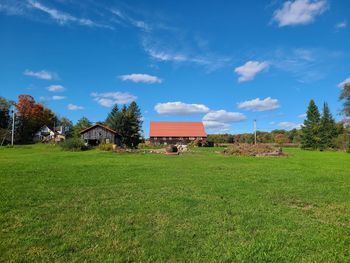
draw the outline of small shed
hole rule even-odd
[[[120,135],[115,131],[108,127],[100,124],[96,124],[92,126],[85,129],[80,132],[81,137],[88,145],[92,145],[92,146],[101,144],[102,143],[110,143],[120,145],[121,139]]]

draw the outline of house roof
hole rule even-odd
[[[150,137],[207,137],[207,135],[205,131],[204,126],[202,122],[151,122],[150,125]]]
[[[103,128],[113,133],[117,134],[118,133],[110,128],[110,127],[99,124],[94,124],[96,125],[93,125],[81,131],[80,130],[80,134],[81,134],[90,130],[98,126]]]

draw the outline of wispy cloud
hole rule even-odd
[[[53,92],[61,92],[65,90],[65,88],[61,85],[49,85],[51,86],[47,87],[48,91]]]
[[[197,65],[205,68],[208,72],[212,72],[225,66],[231,61],[231,58],[227,57],[214,55],[209,53],[205,55],[195,54],[188,54],[184,51],[176,51],[175,52],[176,48],[171,48],[165,49],[163,44],[163,47],[159,47],[158,45],[152,45],[144,43],[144,49],[151,59],[161,62],[170,62],[178,64],[184,63]]]
[[[315,20],[316,16],[320,15],[328,9],[328,5],[326,0],[296,0],[292,1],[288,1],[284,2],[283,6],[279,9],[274,12],[273,19],[278,23],[279,27],[297,25],[303,25],[311,23]]]
[[[77,110],[81,110],[85,108],[83,106],[79,106],[74,104],[68,104],[67,107],[68,110],[72,110],[73,111]]]
[[[202,104],[190,104],[181,102],[177,101],[179,102],[174,102],[160,103],[156,104],[154,108],[157,113],[163,115],[191,115],[201,113],[205,113],[209,111],[208,107]]]
[[[340,88],[345,88],[343,87],[347,84],[350,84],[350,77],[347,78],[338,84],[339,89]]]
[[[251,100],[241,102],[237,104],[238,108],[243,109],[255,111],[266,111],[276,109],[280,107],[279,101],[277,99],[273,99],[270,97],[266,97],[268,98],[262,99],[258,98]]]
[[[319,48],[297,48],[295,49],[277,49],[270,55],[269,59],[271,67],[273,67],[279,70],[291,73],[295,77],[298,82],[304,83],[308,83],[320,80],[326,77],[328,72],[336,65],[333,63],[329,63],[330,60],[335,61],[340,59],[344,57],[344,54],[342,52],[330,50]]]
[[[111,107],[116,104],[127,104],[131,102],[136,100],[137,98],[136,96],[126,92],[110,92],[100,93],[95,92],[91,93],[91,96],[94,97],[94,101],[95,101],[102,106],[107,107]]]
[[[159,77],[146,74],[135,74],[135,73],[133,74],[123,75],[119,76],[120,79],[124,81],[131,81],[136,83],[140,83],[139,82],[151,84],[156,83],[162,83],[162,79],[159,78]]]
[[[129,25],[133,26],[146,32],[150,32],[152,29],[151,25],[150,25],[144,21],[136,19],[116,8],[112,8],[114,9],[111,9],[111,13],[118,17],[121,20],[125,23]]]
[[[0,3],[0,11],[4,12],[9,15],[15,15],[28,17],[38,19],[38,17],[35,13],[36,10],[47,15],[57,23],[61,25],[78,24],[76,25],[91,27],[97,27],[113,29],[113,27],[109,25],[103,24],[98,23],[88,18],[80,18],[71,14],[62,11],[56,8],[47,6],[40,1],[33,0],[21,1],[16,0],[8,1],[4,0],[4,3]]]
[[[26,5],[25,1],[4,0],[3,0],[0,4],[0,12],[4,12],[5,14],[12,15],[23,15],[26,9]]]
[[[335,28],[338,29],[345,29],[347,27],[347,23],[344,21],[342,22],[340,22],[335,25]]]
[[[241,82],[253,80],[256,75],[260,72],[268,68],[269,67],[269,63],[265,61],[261,62],[255,61],[248,61],[243,65],[235,68],[234,72],[238,74],[239,75],[238,82]]]
[[[49,80],[57,79],[58,77],[58,75],[56,73],[47,71],[48,70],[34,71],[26,69],[23,74],[27,76],[38,78],[38,79]]]
[[[52,96],[52,100],[62,100],[67,98],[64,96],[59,96],[55,95],[57,96]]]
[[[281,128],[287,130],[295,129],[299,129],[301,128],[301,124],[300,123],[288,122],[279,122],[278,125]]]

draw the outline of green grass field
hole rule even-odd
[[[263,158],[224,156],[215,153],[215,149],[200,149],[196,152],[177,156],[166,156],[154,154],[119,154],[94,150],[83,152],[65,152],[54,146],[36,145],[0,150],[0,229],[0,262],[62,262],[66,261],[81,262],[231,262],[350,262],[350,154],[334,152],[312,152],[286,148],[290,157],[274,158]]]

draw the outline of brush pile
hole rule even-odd
[[[287,155],[282,152],[282,148],[277,148],[271,145],[267,144],[247,144],[244,143],[240,144],[234,144],[226,148],[223,152],[223,154],[227,155],[248,156],[255,156],[259,157],[268,156],[283,156]]]

